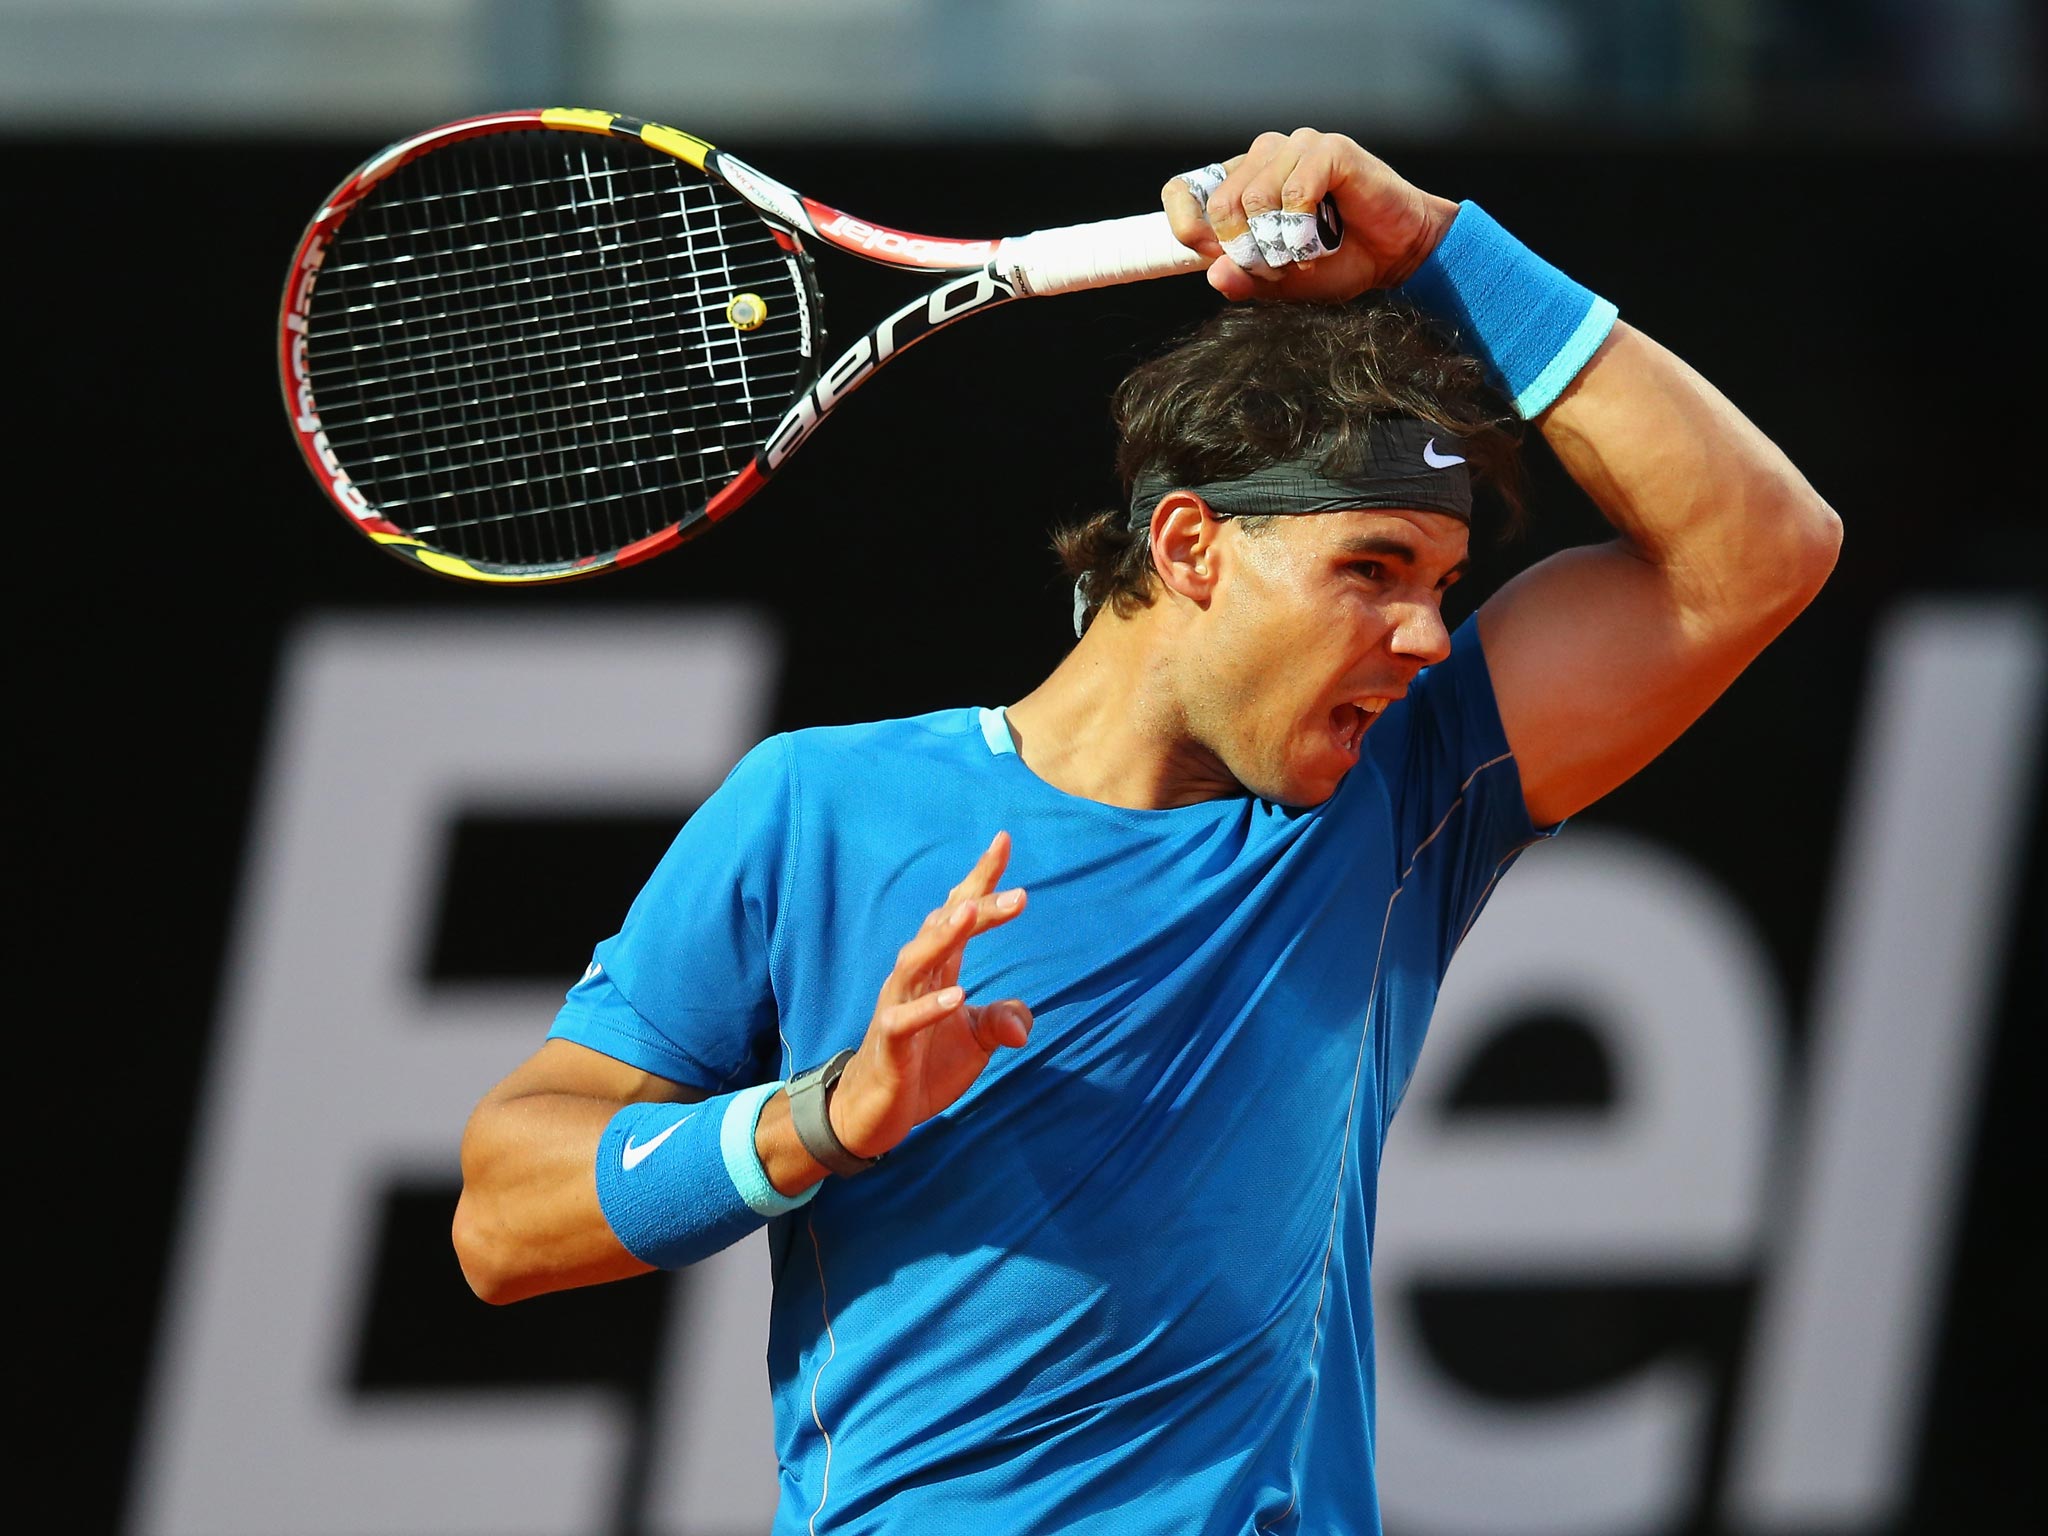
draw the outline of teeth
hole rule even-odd
[[[1347,751],[1357,749],[1372,718],[1382,712],[1390,700],[1381,696],[1356,699],[1343,704],[1332,714],[1337,716],[1340,727],[1339,739]],[[1349,715],[1341,715],[1339,711],[1349,711]]]

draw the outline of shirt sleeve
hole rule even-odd
[[[1562,824],[1538,828],[1529,817],[1515,760],[1505,737],[1475,617],[1458,627],[1448,659],[1420,674],[1405,700],[1405,730],[1387,735],[1377,766],[1387,787],[1394,818],[1399,895],[1392,913],[1391,949],[1403,970],[1389,978],[1381,1042],[1388,1119],[1415,1068],[1439,982],[1498,881],[1524,848],[1555,833]]]
[[[547,1036],[582,1045],[648,1072],[715,1093],[772,1076],[778,1015],[770,971],[770,953],[792,863],[796,834],[786,738],[775,736],[750,752],[687,822],[632,905],[619,933],[599,944],[584,975],[569,992]]]

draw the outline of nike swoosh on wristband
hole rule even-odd
[[[1467,462],[1463,456],[1437,454],[1435,450],[1433,437],[1426,444],[1422,455],[1425,463],[1432,468],[1440,469]]]
[[[636,1147],[629,1132],[622,1151],[622,1168],[629,1171],[635,1168],[671,1135],[694,1117],[697,1111],[692,1111],[646,1142]]]

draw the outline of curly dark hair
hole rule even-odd
[[[1180,484],[1238,477],[1323,447],[1320,464],[1327,473],[1355,468],[1370,421],[1381,416],[1411,416],[1460,439],[1477,484],[1491,487],[1503,509],[1503,532],[1519,526],[1522,502],[1518,420],[1486,383],[1478,361],[1458,352],[1415,311],[1381,296],[1345,305],[1284,303],[1228,306],[1191,331],[1175,347],[1132,370],[1115,391],[1111,411],[1120,436],[1116,468],[1127,499],[1138,476],[1153,468]],[[1147,530],[1130,528],[1128,509],[1115,509],[1055,532],[1053,546],[1066,572],[1080,585],[1084,628],[1106,602],[1121,617],[1149,605],[1157,589]],[[1255,533],[1272,519],[1244,516],[1238,523]]]

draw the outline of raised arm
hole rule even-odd
[[[1617,323],[1589,356],[1571,349],[1574,311],[1551,284],[1551,320],[1565,344],[1549,369],[1541,369],[1544,293],[1508,314],[1501,350],[1518,352],[1504,386],[1620,535],[1611,543],[1563,552],[1523,572],[1483,607],[1479,620],[1492,680],[1532,817],[1540,826],[1569,816],[1626,780],[1679,735],[1814,596],[1832,569],[1841,534],[1839,520],[1780,451],[1706,380],[1643,334]],[[1407,283],[1437,251],[1461,214],[1458,206],[1414,187],[1346,137],[1304,130],[1260,136],[1203,206],[1178,179],[1162,197],[1183,241],[1213,258],[1209,280],[1227,296],[1331,300]],[[1247,274],[1219,243],[1244,234],[1249,214],[1313,209],[1328,191],[1348,224],[1341,249],[1311,264]],[[1511,286],[1515,247],[1494,241],[1488,299]],[[1460,327],[1491,364],[1483,325],[1467,313]],[[1446,289],[1443,272],[1427,273],[1424,300]],[[1592,337],[1605,318],[1596,311],[1577,336]]]
[[[1834,566],[1841,522],[1776,446],[1692,368],[1640,332],[1619,323],[1590,363],[1539,421],[1547,443],[1620,534],[1613,542],[1561,552],[1519,574],[1483,607],[1478,618],[1505,730],[1516,758],[1529,811],[1539,826],[1573,814],[1628,779],[1679,736],[1817,593]]]

